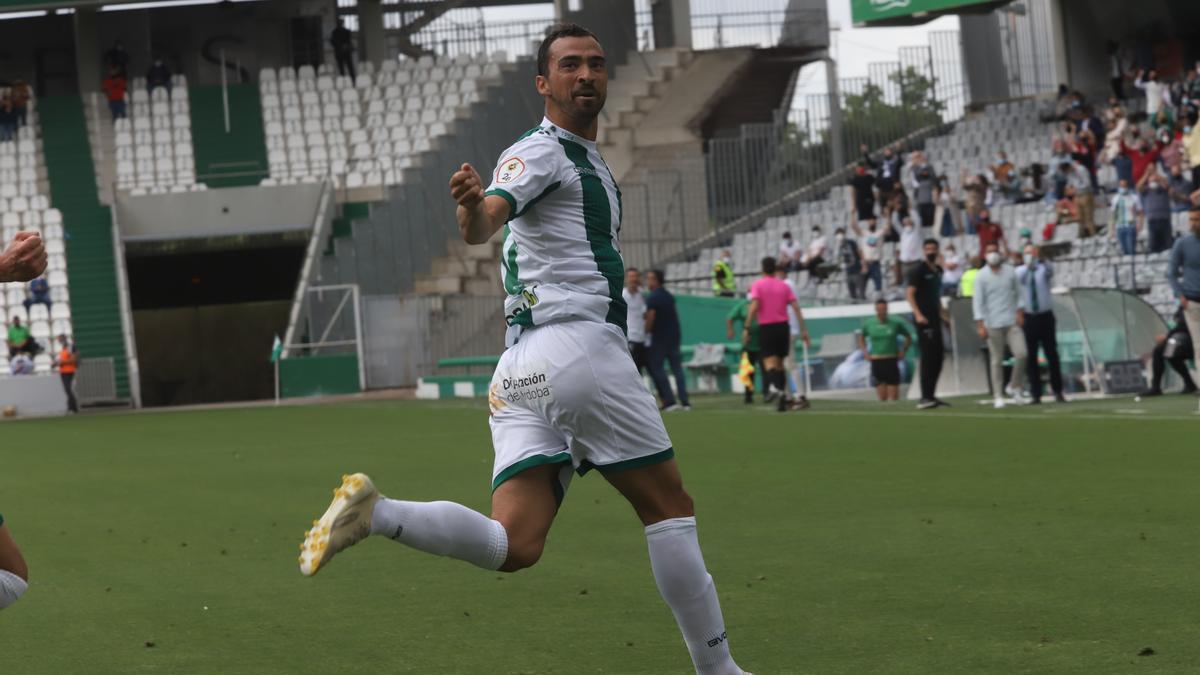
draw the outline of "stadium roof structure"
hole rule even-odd
[[[91,7],[103,10],[168,8],[177,6],[213,5],[228,2],[242,3],[249,2],[260,2],[264,0],[0,0],[0,16],[7,14],[19,14],[30,12],[29,16],[36,16],[38,11],[51,12],[57,10]]]
[[[852,20],[856,26],[906,26],[923,24],[945,15],[971,13],[988,13],[999,7],[1009,4],[1014,0],[851,0]]]

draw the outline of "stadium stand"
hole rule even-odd
[[[37,109],[31,106],[26,126],[19,129],[16,141],[0,143],[0,239],[6,248],[20,231],[38,232],[43,237],[48,255],[48,269],[44,276],[48,282],[51,305],[33,304],[27,308],[28,284],[16,282],[3,284],[0,305],[7,323],[16,317],[29,326],[31,334],[47,352],[52,348],[54,337],[63,334],[70,336],[74,334],[72,326],[63,217],[60,210],[51,206]],[[36,372],[43,373],[52,369],[49,353],[41,353],[34,360]],[[7,376],[8,368],[2,368],[0,376]]]
[[[115,142],[115,171],[117,188],[130,191],[131,195],[158,194],[206,189],[204,185],[196,181],[187,80],[184,75],[173,75],[172,94],[162,87],[147,93],[144,78],[133,78],[127,98],[128,118],[100,123],[111,127]]]
[[[1163,317],[1173,313],[1176,303],[1164,278],[1168,253],[1147,253],[1145,230],[1139,235],[1137,256],[1124,256],[1107,232],[1098,237],[1081,239],[1077,223],[1057,225],[1051,240],[1043,241],[1043,226],[1055,221],[1054,204],[1045,200],[1011,204],[998,199],[991,207],[992,220],[1003,225],[1007,243],[1015,249],[1019,245],[1023,228],[1032,231],[1034,244],[1061,244],[1064,251],[1056,253],[1058,286],[1138,289]],[[959,122],[949,134],[926,140],[925,153],[939,174],[946,176],[955,195],[961,194],[964,176],[985,173],[995,152],[1003,149],[1016,167],[1050,164],[1053,140],[1060,135],[1060,122],[1053,120],[1046,100],[1031,99],[990,105],[978,115]],[[810,244],[812,227],[820,227],[825,236],[831,236],[836,227],[846,227],[850,237],[850,188],[838,186],[823,200],[800,203],[792,214],[767,218],[760,229],[732,236],[733,268],[739,272],[739,290],[747,291],[763,256],[777,255],[782,232],[789,232],[803,246]],[[695,260],[670,263],[665,271],[678,290],[699,294],[711,292],[710,268],[727,246],[702,249]],[[811,277],[808,272],[794,272],[791,276],[805,298],[823,305],[849,301],[842,270],[831,268],[823,282]],[[894,284],[895,244],[884,245],[884,296],[898,298],[903,290]],[[979,239],[970,233],[944,239],[952,242],[967,256],[979,253]],[[1107,197],[1096,196],[1096,223],[1104,227],[1110,220]],[[1097,174],[1101,187],[1113,187],[1117,175],[1111,165],[1104,165]],[[1176,233],[1187,231],[1187,213],[1175,213],[1172,226]],[[902,176],[905,186],[911,182],[907,166]]]
[[[403,184],[404,171],[413,167],[417,156],[432,149],[436,139],[447,134],[450,122],[461,117],[463,108],[479,101],[479,91],[498,79],[505,54],[501,52],[488,57],[424,57],[419,60],[385,61],[377,71],[370,63],[361,63],[356,80],[334,74],[331,66],[270,69],[260,71],[260,87],[270,175],[265,184],[314,181],[331,174],[339,187],[353,188]]]

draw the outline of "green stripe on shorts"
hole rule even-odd
[[[554,455],[535,455],[519,461],[503,469],[493,480],[492,487],[493,493],[501,484],[521,472],[537,466],[560,463],[571,463],[571,456],[569,452],[564,451]]]
[[[597,465],[585,460],[576,472],[581,476],[594,468],[598,470],[603,474],[617,473],[628,470],[652,465],[664,462],[674,458],[674,452],[673,447],[662,451],[648,455],[603,465]]]

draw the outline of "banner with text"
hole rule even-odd
[[[999,4],[994,0],[851,0],[852,19],[855,24],[862,24],[911,17],[916,18],[916,15],[936,13],[940,14],[960,8],[974,5]]]

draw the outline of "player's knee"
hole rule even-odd
[[[544,541],[531,541],[515,542],[510,540],[508,553],[505,562],[501,567],[499,571],[508,572],[514,572],[531,567],[539,561],[544,549]]]

